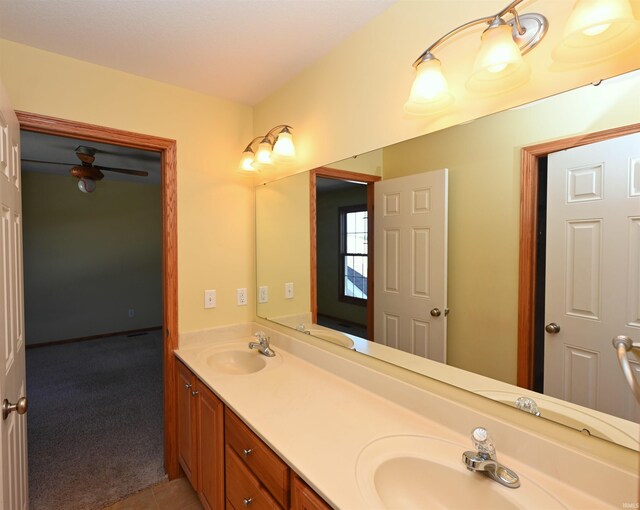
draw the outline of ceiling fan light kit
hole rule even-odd
[[[103,171],[112,172],[141,177],[146,177],[150,174],[146,171],[102,166],[93,164],[95,160],[95,154],[99,152],[97,148],[80,145],[75,150],[75,154],[82,164],[78,165],[57,162],[23,159],[22,161],[31,163],[48,164],[71,166],[69,170],[69,174],[78,180],[78,187],[81,192],[86,193],[92,193],[96,188],[96,181],[102,180],[105,176]]]

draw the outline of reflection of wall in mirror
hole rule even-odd
[[[317,298],[318,314],[323,315],[336,319],[341,319],[367,327],[367,307],[349,303],[339,300],[340,286],[339,287],[340,274],[339,253],[340,239],[339,208],[345,206],[367,204],[367,190],[366,186],[354,184],[352,188],[341,190],[329,190],[325,192],[318,192],[316,196],[317,234],[317,271],[318,275],[317,290]]]
[[[268,302],[257,304],[257,316],[269,318],[307,313],[310,309],[310,271],[309,206],[309,174],[304,172],[256,188],[256,254],[258,286],[268,286]],[[284,285],[289,282],[294,283],[294,299],[286,299],[284,295]]]
[[[352,157],[329,165],[330,168],[341,170],[380,176],[382,176],[383,160],[383,149],[378,149],[370,152]]]
[[[404,142],[384,149],[383,174],[386,179],[447,167],[449,171],[449,218],[448,303],[451,312],[448,319],[448,362],[454,366],[514,384],[516,380],[519,216],[519,197],[520,147],[640,122],[640,107],[636,93],[640,88],[640,76],[637,72],[631,75],[559,95],[530,106],[501,113]]]

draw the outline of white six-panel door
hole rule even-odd
[[[639,408],[622,375],[611,341],[615,335],[626,335],[640,342],[640,133],[563,151],[548,155],[548,179],[545,324],[558,323],[560,332],[545,334],[544,393],[630,420],[640,419]],[[640,374],[640,366],[636,363],[632,367]]]
[[[375,182],[374,222],[375,242],[374,251],[376,255],[374,296],[375,318],[374,330],[376,342],[440,362],[446,362],[447,250],[447,169]]]
[[[2,354],[0,362],[0,401],[6,399],[13,404],[26,395],[25,376],[25,349],[23,309],[21,182],[20,176],[19,123],[9,103],[6,93],[0,83],[0,350]],[[26,428],[26,416],[12,411],[4,420],[0,415],[0,502],[4,510],[25,510],[28,506]]]

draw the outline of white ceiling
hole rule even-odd
[[[397,0],[48,0],[0,0],[0,33],[3,38],[31,46],[248,105],[255,105]]]

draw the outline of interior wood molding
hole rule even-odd
[[[180,474],[177,452],[177,401],[176,371],[173,352],[178,346],[177,250],[177,157],[175,140],[47,116],[28,112],[16,111],[21,129],[53,135],[70,137],[154,151],[161,153],[162,210],[163,309],[164,335],[163,357],[164,365],[164,466],[170,479],[177,478]]]
[[[372,175],[326,167],[319,167],[310,171],[310,255],[311,262],[310,297],[312,322],[317,324],[317,237],[316,222],[317,206],[316,201],[317,177],[331,178],[348,181],[362,182],[367,184],[368,242],[369,246],[373,246],[374,236],[373,226],[374,216],[374,183],[381,180],[380,176]],[[374,284],[374,254],[370,250],[368,258],[367,309],[367,336],[373,341],[374,315],[374,298],[373,294]]]
[[[520,172],[521,176],[520,191],[520,226],[518,294],[518,340],[517,363],[517,385],[530,390],[533,386],[534,338],[536,285],[536,254],[538,217],[537,213],[538,201],[538,167],[539,159],[552,153],[568,149],[640,132],[640,123],[629,125],[542,143],[521,148]]]

